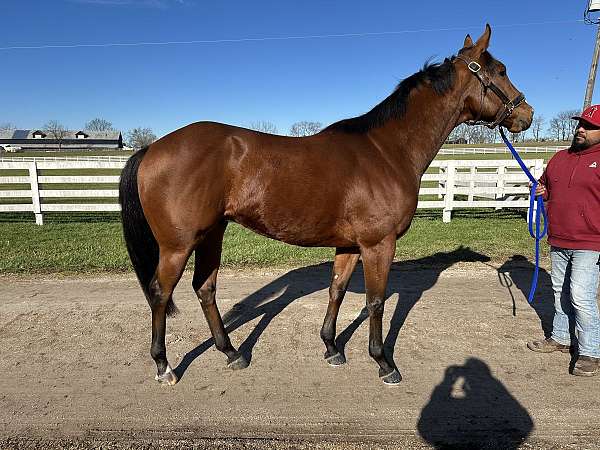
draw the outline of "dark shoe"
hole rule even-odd
[[[596,358],[587,356],[579,356],[573,370],[573,375],[580,376],[590,377],[600,373],[600,358]]]
[[[527,342],[527,347],[534,352],[547,353],[558,351],[565,353],[569,353],[571,346],[558,343],[551,338],[547,338],[543,340],[533,341]]]

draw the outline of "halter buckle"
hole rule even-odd
[[[468,66],[469,70],[474,73],[478,73],[481,69],[481,65],[475,61],[470,61],[472,62],[469,62],[467,66]]]

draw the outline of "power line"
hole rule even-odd
[[[253,42],[274,41],[297,40],[339,38],[351,38],[383,36],[404,34],[438,32],[449,31],[462,31],[471,30],[478,27],[478,26],[446,28],[405,30],[376,32],[333,34],[289,36],[277,37],[263,37],[228,39],[198,40],[178,41],[158,41],[134,42],[128,43],[124,42],[89,44],[82,43],[72,44],[56,44],[0,47],[0,50],[30,50],[53,49],[96,48],[121,47],[156,46],[175,45],[206,44],[236,43]],[[502,25],[495,25],[494,28],[511,28],[515,27],[581,23],[584,21],[580,19],[578,20],[537,22],[508,24]]]

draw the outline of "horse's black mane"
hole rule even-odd
[[[455,70],[454,65],[448,57],[443,63],[431,64],[427,62],[420,71],[401,81],[393,93],[376,106],[370,111],[360,116],[339,121],[328,126],[322,131],[341,131],[349,133],[364,133],[383,124],[390,119],[400,118],[405,114],[409,95],[412,90],[425,83],[429,84],[437,94],[444,94],[453,86],[455,78]]]

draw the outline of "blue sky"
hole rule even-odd
[[[438,61],[457,52],[467,32],[478,38],[488,21],[493,29],[490,51],[508,66],[511,79],[525,94],[530,104],[547,119],[562,110],[581,108],[592,54],[596,28],[581,21],[586,0],[551,0],[544,2],[520,0],[453,1],[431,0],[426,2],[322,0],[289,1],[159,0],[0,0],[0,122],[11,122],[21,128],[37,128],[53,118],[71,129],[79,129],[92,118],[101,117],[111,121],[116,128],[125,131],[137,126],[150,127],[159,136],[197,120],[212,120],[244,126],[258,120],[272,121],[283,135],[295,121],[310,120],[326,124],[363,113],[387,96],[399,81],[417,71],[430,57]],[[187,44],[80,47],[84,45],[178,41],[213,41]],[[370,33],[364,36],[300,38],[296,37]],[[600,87],[593,98],[600,103]]]

